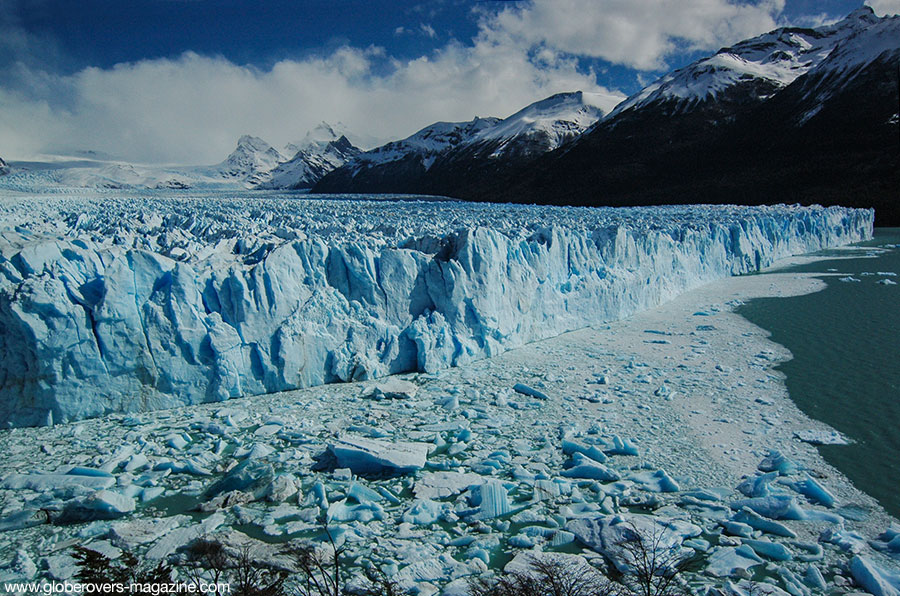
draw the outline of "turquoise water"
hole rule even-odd
[[[789,268],[784,271],[825,272],[836,270],[841,276],[822,276],[828,289],[808,295],[790,298],[769,298],[752,300],[736,311],[755,324],[771,332],[774,341],[788,348],[795,358],[777,367],[786,374],[790,396],[807,415],[827,423],[855,441],[851,446],[822,446],[818,448],[826,460],[845,474],[856,486],[874,497],[895,517],[900,517],[900,331],[900,285],[884,285],[876,282],[886,279],[900,283],[900,276],[868,275],[864,273],[889,272],[900,274],[900,249],[892,248],[874,257],[823,261]],[[878,247],[900,244],[900,229],[876,229],[875,239],[857,246]],[[851,276],[860,282],[839,281],[844,276]],[[834,256],[847,253],[832,251],[820,254]]]

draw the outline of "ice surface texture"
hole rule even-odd
[[[525,343],[628,316],[716,278],[755,271],[778,258],[866,239],[872,234],[873,211],[838,208],[695,206],[658,208],[600,209],[349,200],[228,199],[222,196],[166,199],[148,193],[127,198],[42,196],[7,199],[0,206],[0,425],[37,425],[119,412],[143,411],[350,380],[362,380],[405,371],[432,371],[490,356]]]

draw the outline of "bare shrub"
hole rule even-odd
[[[469,590],[471,596],[610,596],[616,593],[611,584],[601,573],[586,565],[577,566],[569,565],[561,561],[541,558],[533,558],[527,571],[516,571],[505,574],[493,581],[481,578],[470,583]]]

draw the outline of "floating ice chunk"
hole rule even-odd
[[[60,513],[51,520],[56,524],[67,524],[98,520],[116,519],[132,512],[136,509],[135,499],[111,490],[100,490],[90,496],[77,498],[67,502]]]
[[[274,479],[274,470],[271,464],[249,459],[237,465],[221,479],[210,486],[206,492],[207,500],[228,492],[238,491],[254,493],[258,498],[263,496]]]
[[[891,286],[893,285],[897,285],[897,282],[892,280],[893,279],[882,279],[875,283],[877,283],[881,285]]]
[[[339,466],[350,468],[354,473],[363,475],[385,473],[406,473],[423,468],[427,458],[429,447],[427,443],[403,442],[397,442],[389,443],[374,439],[344,435],[329,445],[328,449],[335,457]]]
[[[300,481],[292,474],[288,473],[279,475],[274,478],[266,491],[266,500],[271,502],[280,503],[286,501],[298,493],[300,489]]]
[[[571,532],[564,530],[556,530],[553,535],[550,544],[551,547],[558,547],[564,545],[569,544],[575,541],[575,535]]]
[[[139,453],[132,456],[123,469],[127,472],[135,472],[149,467],[149,461],[145,454]]]
[[[663,470],[647,471],[634,473],[628,476],[628,479],[637,483],[645,490],[653,492],[677,492],[681,489],[678,484]]]
[[[566,524],[566,530],[572,532],[581,543],[611,560],[621,572],[625,572],[634,562],[632,553],[623,547],[623,543],[642,539],[645,546],[682,557],[692,556],[694,550],[682,547],[685,539],[697,537],[701,534],[701,528],[689,522],[675,519],[664,519],[648,515],[628,514],[621,514],[598,517],[573,519]]]
[[[347,492],[348,499],[352,499],[361,504],[372,503],[376,503],[380,502],[384,499],[383,495],[357,482],[353,482]]]
[[[821,544],[815,543],[807,543],[796,541],[792,545],[804,551],[804,554],[798,554],[797,559],[805,562],[818,561],[824,559],[824,550]]]
[[[115,478],[110,475],[102,476],[71,474],[9,474],[0,485],[6,489],[17,490],[26,489],[41,492],[66,489],[74,487],[82,487],[87,489],[96,490],[111,488],[116,482]]]
[[[513,390],[518,393],[531,397],[542,400],[549,400],[549,397],[544,393],[523,383],[518,383],[513,386]]]
[[[798,504],[794,497],[787,495],[772,495],[764,497],[757,497],[746,499],[738,500],[731,503],[731,507],[738,510],[744,508],[748,508],[759,514],[771,519],[784,520],[802,520],[807,519],[807,514]]]
[[[190,526],[175,529],[164,534],[144,555],[146,559],[153,560],[162,559],[182,548],[187,546],[196,539],[209,534],[225,522],[225,515],[220,512],[212,515],[201,522]]]
[[[887,530],[878,536],[877,540],[872,541],[872,546],[880,550],[887,550],[896,553],[900,552],[900,525],[892,524]]]
[[[828,543],[836,545],[842,550],[853,553],[859,553],[865,550],[867,544],[865,538],[857,532],[839,529],[829,529],[822,532],[819,538],[820,542]]]
[[[780,578],[787,591],[794,596],[811,596],[812,592],[791,570],[784,567],[778,567],[775,574]]]
[[[792,553],[782,544],[765,540],[744,539],[742,542],[752,548],[758,554],[764,557],[777,561],[788,561],[793,559]]]
[[[178,450],[182,450],[187,447],[190,443],[189,438],[183,433],[170,435],[166,440],[166,445],[174,449]]]
[[[439,520],[443,512],[444,507],[441,503],[428,499],[422,499],[420,498],[415,500],[412,506],[403,513],[402,518],[404,522],[420,525],[431,525]]]
[[[770,450],[768,456],[763,459],[757,468],[763,472],[769,472],[776,471],[783,476],[790,475],[800,470],[796,463],[786,457],[779,450]]]
[[[782,524],[778,522],[767,519],[749,508],[745,507],[734,515],[731,520],[747,524],[755,529],[778,536],[793,538],[797,537],[796,533]]]
[[[699,552],[706,552],[710,550],[711,544],[707,540],[700,538],[692,538],[684,541],[683,545],[686,547],[691,548]]]
[[[804,480],[797,482],[794,486],[796,490],[814,502],[830,508],[834,506],[836,500],[833,494],[826,489],[818,482],[807,474]]]
[[[99,469],[81,466],[74,466],[66,474],[68,475],[89,476],[107,478],[113,477],[113,475],[108,472]]]
[[[276,451],[273,448],[264,443],[254,443],[249,450],[240,450],[235,452],[235,458],[245,458],[249,460],[264,459]]]
[[[48,516],[46,512],[34,509],[27,509],[14,512],[0,519],[0,532],[13,531],[44,524],[49,522]]]
[[[850,561],[850,572],[857,583],[874,596],[900,596],[900,574],[889,571],[876,565],[867,558],[857,555]]]
[[[841,277],[840,276],[839,281],[844,282],[861,282],[861,280],[857,278],[855,278],[851,276],[844,276],[846,277]]]
[[[570,467],[561,473],[564,477],[597,480],[605,482],[612,482],[620,480],[621,476],[616,471],[609,468],[580,453],[574,453],[569,463]]]
[[[198,463],[193,459],[188,459],[182,462],[167,460],[158,461],[154,467],[154,471],[163,471],[168,470],[174,473],[186,473],[199,476],[210,476],[213,474],[202,465]]]
[[[806,585],[813,589],[824,593],[827,588],[827,584],[820,570],[815,565],[809,564],[804,574],[804,581]]]
[[[749,568],[765,563],[763,559],[758,556],[749,546],[743,545],[739,547],[716,547],[708,560],[705,570],[707,574],[716,577],[749,577]]]
[[[550,480],[542,479],[537,479],[534,484],[532,501],[552,500],[560,496],[561,492],[559,483]]]
[[[771,489],[768,485],[778,477],[778,472],[770,472],[765,474],[749,477],[738,485],[737,490],[748,497],[764,497],[771,494]]]
[[[486,480],[478,474],[454,472],[435,472],[431,473],[423,473],[412,489],[416,497],[422,499],[443,499],[464,492],[471,487],[483,484]]]
[[[719,523],[723,528],[725,534],[745,538],[751,538],[753,534],[753,528],[749,525],[741,522],[729,521],[726,520]]]
[[[159,486],[154,487],[146,487],[141,491],[140,498],[141,502],[148,502],[161,496],[165,493],[166,490],[165,487]]]
[[[534,567],[535,562],[541,563],[562,564],[567,571],[572,570],[576,575],[598,573],[582,555],[552,552],[529,551],[517,553],[503,568],[504,573],[517,573],[529,575],[536,573]]]
[[[25,549],[18,549],[10,562],[2,567],[0,567],[0,578],[3,582],[26,581],[31,580],[36,575],[38,570],[36,565]]]
[[[113,545],[126,550],[131,550],[136,546],[154,541],[170,532],[183,523],[189,521],[189,517],[182,515],[169,517],[141,519],[132,521],[114,522],[111,527],[109,537]]]
[[[501,482],[489,478],[484,484],[470,489],[473,505],[478,505],[479,509],[473,518],[482,520],[491,519],[508,514],[512,512],[512,508],[508,498],[508,492]]]
[[[381,520],[384,516],[384,512],[381,506],[377,503],[369,503],[349,504],[345,499],[331,504],[328,508],[327,513],[327,520],[332,521],[345,522],[356,521],[364,523],[374,520]]]
[[[612,447],[605,450],[606,454],[619,455],[639,456],[639,452],[637,447],[630,439],[621,439],[618,435],[614,435],[612,439],[613,443]]]
[[[412,382],[393,377],[375,383],[363,390],[368,398],[377,400],[386,399],[411,399],[415,397],[419,390],[419,386]]]
[[[572,456],[575,453],[580,453],[597,462],[602,464],[607,462],[609,458],[598,448],[593,445],[586,447],[565,438],[562,442],[562,449],[564,454]]]
[[[827,431],[821,430],[810,429],[795,432],[794,434],[799,440],[816,445],[850,445],[852,442],[839,432],[835,430]]]

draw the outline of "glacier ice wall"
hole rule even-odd
[[[385,201],[130,197],[15,198],[0,204],[0,426],[38,425],[117,412],[143,411],[412,371],[432,371],[490,356],[525,343],[627,316],[716,278],[755,271],[779,258],[870,238],[874,212],[833,207],[691,207],[596,209]]]

